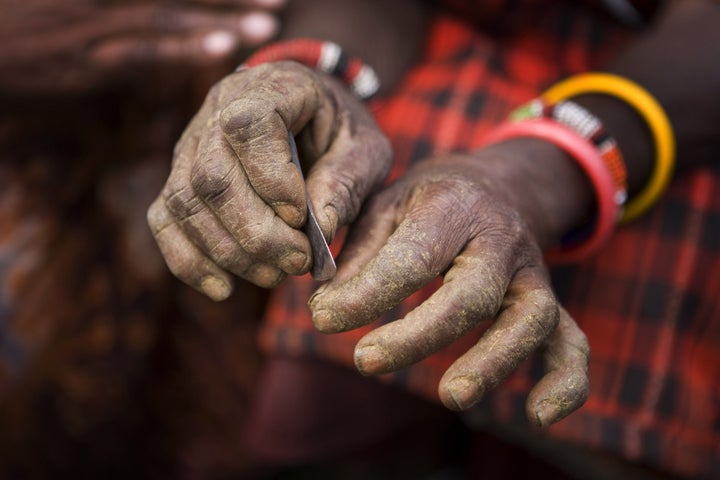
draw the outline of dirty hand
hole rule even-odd
[[[366,108],[343,86],[330,77],[293,62],[278,62],[245,69],[227,77],[215,86],[176,146],[171,173],[163,190],[148,212],[148,222],[169,267],[177,277],[216,300],[226,299],[233,287],[233,274],[263,287],[275,287],[287,274],[296,275],[307,273],[313,263],[309,241],[300,230],[307,217],[305,186],[300,172],[291,161],[288,139],[288,131],[296,135],[301,160],[308,171],[307,187],[320,228],[327,239],[331,239],[339,228],[355,218],[365,197],[383,181],[389,171],[391,152],[389,143],[378,129]]]
[[[285,0],[190,0],[186,1],[134,0],[122,1],[76,0],[69,2],[50,0],[0,0],[0,66],[0,90],[48,93],[86,91],[104,83],[128,77],[139,67],[156,67],[162,64],[189,65],[204,65],[235,53],[242,47],[252,47],[268,40],[276,33],[279,27],[275,12]]]
[[[583,404],[588,392],[587,366],[589,349],[584,335],[560,306],[553,292],[537,238],[547,235],[538,228],[545,214],[532,186],[525,188],[522,182],[526,172],[514,173],[507,155],[497,145],[472,155],[445,157],[419,163],[388,188],[373,197],[351,229],[342,252],[336,277],[319,289],[309,302],[316,328],[325,333],[347,331],[370,323],[439,275],[444,275],[444,283],[434,294],[404,318],[380,326],[362,338],[355,349],[355,365],[364,374],[387,373],[414,364],[486,322],[493,322],[482,338],[447,370],[439,385],[440,400],[449,408],[461,411],[472,406],[497,385],[534,351],[543,348],[547,374],[532,391],[526,407],[531,422],[543,426],[555,422]],[[528,161],[526,170],[537,168],[538,162]]]

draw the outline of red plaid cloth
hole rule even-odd
[[[620,229],[600,255],[578,266],[554,270],[555,285],[562,302],[588,336],[592,350],[590,397],[584,407],[549,430],[551,435],[684,475],[712,476],[720,474],[720,305],[720,276],[712,274],[720,270],[720,198],[712,193],[720,189],[720,166],[708,166],[677,177],[662,201],[644,218]],[[393,177],[401,174],[410,163],[436,153],[477,148],[484,134],[517,106],[530,99],[559,78],[575,73],[600,68],[629,37],[612,18],[592,9],[588,2],[526,1],[520,9],[516,3],[499,1],[485,3],[482,12],[474,26],[449,14],[436,16],[422,62],[409,74],[394,96],[373,106],[379,122],[394,144],[396,159]],[[273,293],[259,341],[266,351],[292,355],[310,355],[351,366],[354,343],[372,327],[337,335],[318,335],[312,325],[306,303],[316,286],[309,277],[291,279]],[[413,367],[382,378],[431,399],[437,400],[437,384],[446,367],[477,339],[479,331]],[[524,421],[524,400],[543,370],[537,361],[528,361],[478,408],[489,410],[500,421]],[[437,283],[418,292],[379,321],[385,322],[402,317],[435,290]],[[483,18],[494,20],[495,30],[489,37],[477,32]]]

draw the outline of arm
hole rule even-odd
[[[720,3],[712,0],[676,0],[669,3],[646,34],[628,48],[609,66],[608,71],[624,76],[643,86],[660,102],[671,120],[676,137],[678,170],[716,159],[717,146],[720,142],[720,131],[716,127],[720,122],[720,53],[720,35],[717,26],[720,21]],[[609,132],[616,138],[627,164],[630,196],[640,190],[650,176],[654,154],[648,130],[644,122],[631,107],[620,101],[604,95],[587,95],[577,98],[578,103],[583,104],[600,118]]]
[[[305,184],[290,158],[287,136],[288,130],[297,136],[299,150],[307,172],[307,187],[320,225],[326,238],[332,238],[337,229],[353,220],[365,198],[384,181],[390,166],[391,152],[387,139],[381,134],[365,106],[334,78],[291,62],[278,62],[252,67],[228,76],[213,88],[176,147],[172,171],[165,187],[148,212],[148,222],[171,270],[182,280],[217,300],[228,297],[233,288],[235,275],[264,287],[273,287],[286,276],[307,273],[313,261],[308,239],[298,229],[306,220]],[[419,23],[421,16],[409,0],[388,5],[386,1],[319,1],[289,2],[297,5],[287,15],[285,31],[295,35],[334,40],[380,63],[383,80],[391,83],[401,73],[396,68],[409,65],[408,47],[420,40]],[[375,35],[388,42],[382,56],[377,56],[380,49],[367,49],[367,39]],[[401,14],[403,5],[414,12],[408,19]],[[398,38],[415,39],[411,41],[393,41]],[[380,15],[385,9],[393,14]]]
[[[381,374],[411,365],[456,340],[485,321],[494,321],[480,341],[449,368],[439,385],[439,396],[450,409],[467,409],[476,403],[533,351],[543,347],[547,373],[531,393],[527,403],[528,418],[542,426],[558,420],[580,406],[587,395],[587,341],[554,298],[540,251],[557,244],[563,234],[581,224],[594,207],[589,182],[572,160],[559,148],[536,140],[518,139],[493,145],[475,153],[431,159],[412,167],[407,174],[371,201],[351,233],[341,256],[337,276],[318,291],[309,303],[318,329],[331,333],[352,329],[370,323],[429,281],[443,274],[444,286],[412,312],[367,334],[356,346],[355,363],[364,374]],[[700,0],[674,3],[647,36],[629,48],[609,70],[634,79],[655,94],[669,112],[677,136],[679,163],[687,167],[710,158],[701,153],[716,150],[720,144],[715,126],[720,112],[717,52],[720,5]],[[631,191],[637,191],[647,180],[653,159],[652,144],[642,120],[623,104],[603,96],[589,96],[580,100],[606,122],[606,128],[616,135],[630,170]]]
[[[137,74],[138,68],[145,72],[174,66],[175,76],[187,66],[207,66],[229,59],[243,47],[253,47],[275,35],[278,24],[274,10],[280,6],[280,1],[228,0],[194,0],[182,3],[150,1],[104,2],[93,0],[81,0],[70,2],[56,2],[52,0],[30,0],[26,1],[0,0],[0,79],[0,93],[33,95],[44,94],[84,93],[114,83],[135,80],[147,81],[147,76]]]
[[[374,0],[357,1],[353,0],[302,0],[304,1],[290,1],[284,14],[285,21],[280,37],[286,39],[306,36],[336,42],[350,53],[357,56],[375,69],[381,80],[381,92],[388,93],[415,60],[424,39],[424,30],[429,12],[428,0],[396,0],[392,1]]]

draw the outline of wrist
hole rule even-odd
[[[482,178],[491,179],[497,194],[511,204],[528,225],[540,247],[544,250],[559,244],[562,237],[568,232],[586,223],[592,218],[594,206],[593,190],[589,180],[582,170],[564,150],[553,144],[537,138],[523,137],[508,140],[485,147],[481,152],[482,159],[473,158],[474,168],[479,169]]]
[[[242,64],[238,67],[237,71],[267,63],[282,61],[294,61],[313,69],[333,76],[341,80],[361,99],[368,99],[376,93],[380,86],[378,77],[373,68],[366,64],[358,57],[349,56],[339,45],[333,42],[314,39],[301,38],[279,42],[265,46],[254,53]]]
[[[654,152],[652,135],[645,121],[632,106],[617,98],[607,95],[589,94],[575,97],[573,101],[593,112],[600,120],[609,134],[615,139],[622,154],[627,170],[628,196],[633,197],[645,187],[652,174],[654,162]]]

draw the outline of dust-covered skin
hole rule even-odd
[[[464,410],[478,402],[487,391],[495,387],[535,350],[545,348],[546,374],[528,399],[528,416],[537,425],[548,425],[581,406],[588,394],[587,366],[588,346],[586,339],[555,298],[540,249],[559,234],[552,229],[559,228],[576,213],[551,215],[563,197],[536,195],[544,183],[552,184],[554,173],[543,172],[531,151],[544,156],[544,146],[519,142],[490,147],[474,155],[450,156],[427,161],[414,167],[390,187],[373,197],[351,230],[342,253],[337,276],[318,291],[309,302],[316,328],[327,333],[346,331],[370,323],[439,275],[444,275],[443,286],[407,316],[377,328],[361,339],[355,350],[356,367],[365,375],[391,372],[418,362],[487,321],[493,322],[480,341],[449,368],[439,384],[441,402],[451,409]],[[568,162],[554,151],[557,162]]]
[[[299,229],[305,223],[307,212],[304,184],[300,173],[291,161],[287,132],[297,135],[298,146],[305,169],[307,186],[319,224],[326,238],[331,239],[339,228],[354,219],[367,195],[379,186],[389,171],[391,156],[389,143],[363,105],[342,86],[330,77],[293,62],[280,62],[243,70],[227,77],[214,87],[176,146],[171,173],[163,190],[148,212],[149,225],[169,267],[177,277],[216,300],[222,300],[232,292],[235,275],[263,287],[272,287],[287,276],[308,273],[312,262],[309,240]]]
[[[178,66],[208,68],[223,60],[231,59],[242,48],[254,47],[272,38],[280,28],[276,10],[284,4],[284,0],[187,0],[183,2],[155,0],[77,0],[67,1],[45,0],[0,0],[0,63],[3,67],[0,77],[0,91],[31,94],[84,93],[95,88],[131,79],[147,86],[148,71],[171,69],[177,78]],[[165,87],[175,80],[172,75],[167,75]]]

